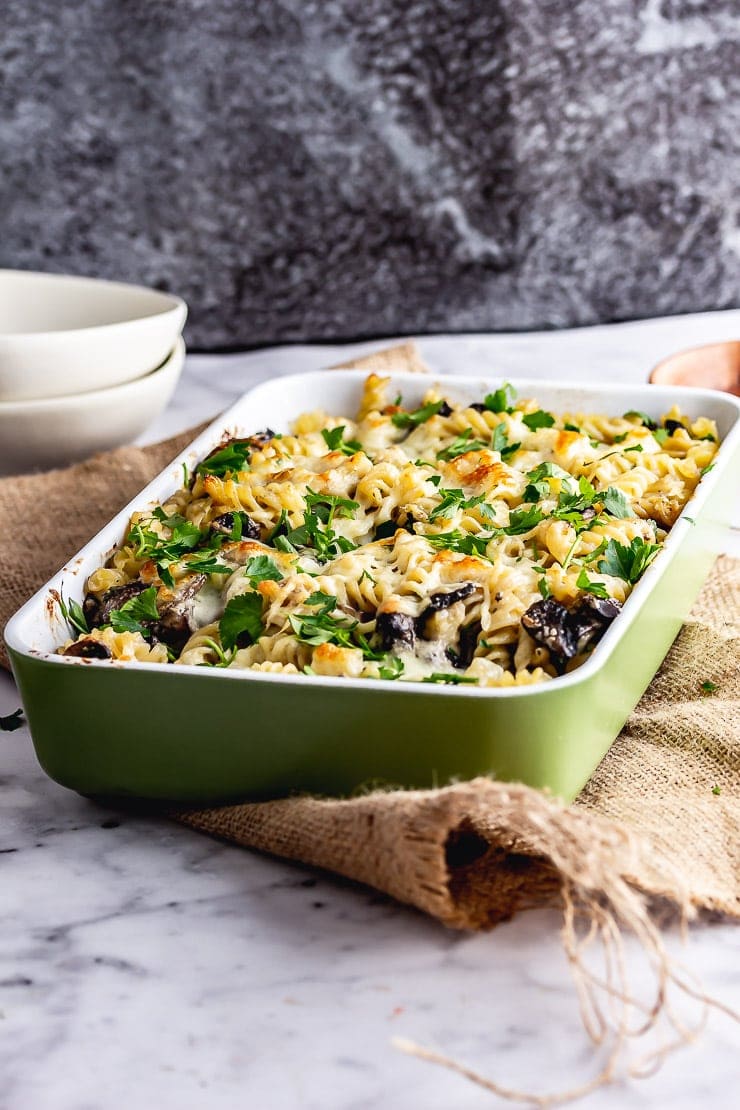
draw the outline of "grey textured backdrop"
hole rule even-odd
[[[141,281],[180,292],[191,305],[189,340],[204,347],[249,345],[281,340],[447,329],[499,329],[575,324],[740,304],[740,12],[736,0],[92,0],[0,0],[0,265],[86,273]]]

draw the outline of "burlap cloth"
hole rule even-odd
[[[666,661],[621,734],[574,805],[566,808],[530,789],[481,779],[437,790],[370,794],[346,800],[306,798],[234,806],[177,815],[192,827],[244,845],[326,869],[374,887],[435,916],[447,925],[466,928],[488,927],[522,907],[556,899],[566,884],[588,896],[613,898],[615,883],[668,899],[684,908],[693,906],[740,918],[740,641],[738,637],[740,578],[738,562],[721,557]],[[120,449],[66,469],[0,480],[0,629],[17,607],[192,439],[192,430],[153,447]],[[424,370],[412,345],[392,352],[391,364]],[[387,353],[359,364],[382,368]],[[712,694],[701,691],[703,681],[717,685]]]

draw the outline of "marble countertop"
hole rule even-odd
[[[486,935],[459,935],[366,889],[208,839],[156,817],[105,809],[50,782],[37,765],[26,728],[0,735],[0,891],[0,1109],[5,1110],[114,1110],[126,1106],[220,1110],[240,1105],[293,1110],[477,1110],[497,1100],[455,1075],[400,1054],[390,1043],[396,1035],[442,1050],[501,1082],[547,1092],[570,1086],[593,1073],[597,1062],[582,1029],[554,911],[532,911]],[[484,369],[493,376],[531,375],[643,381],[652,363],[671,350],[740,334],[740,311],[554,333],[426,338],[419,345],[434,370]],[[661,1072],[647,1080],[623,1082],[589,1096],[582,1105],[609,1110],[670,1106],[675,1110],[736,1106],[739,1027],[715,1013],[699,1043],[670,1059]],[[189,356],[177,397],[146,436],[153,440],[216,413],[250,385],[264,377],[318,367],[381,345],[376,342],[345,347],[294,347],[230,356]],[[685,950],[672,934],[668,945],[725,1003],[740,1009],[740,930],[726,923],[694,927]],[[11,678],[0,674],[0,715],[20,704]],[[639,981],[644,975],[640,953],[628,942],[628,965]],[[727,548],[740,554],[736,531]]]

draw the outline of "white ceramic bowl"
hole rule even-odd
[[[185,344],[179,337],[171,354],[159,368],[137,380],[109,388],[65,397],[28,401],[0,402],[0,474],[19,473],[32,470],[41,470],[79,460],[100,451],[130,442],[140,435],[164,408],[172,395],[184,363]]]
[[[76,394],[107,388],[143,376],[161,365],[172,351],[185,323],[187,305],[176,296],[137,286],[85,278],[0,269],[0,401],[16,401]]]

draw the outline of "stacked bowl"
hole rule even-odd
[[[187,312],[186,304],[176,296],[142,287],[93,279],[0,269],[0,475],[61,465],[134,440],[168,404],[183,366],[185,349],[181,335]]]

